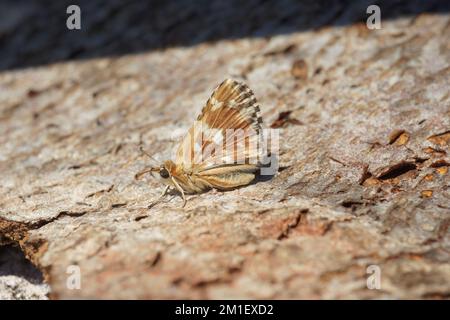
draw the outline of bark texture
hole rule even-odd
[[[108,1],[96,8],[86,8],[82,22],[83,42],[65,27],[65,8],[62,1],[49,2],[44,14],[27,2],[10,2],[3,4],[8,7],[9,19],[0,19],[1,62],[0,83],[0,244],[16,244],[43,273],[54,298],[359,298],[448,298],[450,294],[450,197],[449,193],[450,95],[450,18],[446,10],[438,10],[446,1],[427,1],[421,6],[413,1],[386,2],[382,8],[382,30],[369,30],[365,25],[367,2],[335,2],[317,7],[312,3],[245,1],[245,9],[238,10],[233,2],[213,1],[200,5],[154,3],[164,19],[151,12],[147,30],[143,25],[144,15],[138,5]],[[163,203],[147,208],[163,189],[161,184],[150,176],[139,182],[133,176],[152,162],[139,152],[140,145],[160,161],[171,156],[177,144],[175,137],[189,128],[215,86],[226,78],[243,79],[253,90],[260,103],[265,125],[280,129],[279,172],[273,177],[231,192],[210,192],[189,197],[185,209],[179,196],[168,196]],[[371,290],[367,286],[367,266],[376,265],[381,272],[381,289]],[[82,288],[73,291],[66,285],[71,264],[80,267]],[[39,31],[44,22],[54,26],[43,36]],[[390,17],[394,11],[406,13]]]

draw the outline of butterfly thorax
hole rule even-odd
[[[176,164],[171,160],[167,160],[163,163],[162,167],[166,169],[170,176],[166,179],[168,183],[181,188],[184,192],[189,193],[199,193],[210,189],[211,185],[194,174],[191,168],[185,168],[183,164]]]

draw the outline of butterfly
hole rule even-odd
[[[213,92],[211,96],[207,101],[197,119],[185,135],[178,147],[175,160],[166,160],[160,166],[152,167],[137,174],[136,179],[148,172],[159,174],[166,186],[158,200],[165,196],[171,187],[177,190],[181,195],[184,207],[186,203],[186,194],[201,193],[211,189],[224,191],[250,184],[256,177],[264,156],[268,152],[262,146],[263,135],[262,120],[256,98],[251,90],[246,84],[230,79],[225,79]]]

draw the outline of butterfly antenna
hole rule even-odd
[[[145,174],[151,172],[157,171],[159,169],[157,168],[148,168],[150,169],[146,169],[137,173],[136,175],[135,173],[135,179],[138,180]]]
[[[142,146],[140,146],[140,149],[141,153],[142,153],[147,156],[151,159],[157,163],[159,161],[157,160],[153,157],[147,152],[144,150]]]

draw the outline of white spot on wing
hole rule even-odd
[[[219,132],[215,134],[213,140],[214,144],[218,145],[223,143],[223,137],[221,132]]]
[[[234,108],[237,104],[237,102],[233,99],[228,102],[228,103],[231,108]]]
[[[212,97],[210,101],[210,102],[212,106],[212,111],[215,111],[220,108],[223,104],[223,102],[219,101],[213,97]]]

